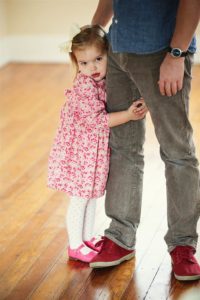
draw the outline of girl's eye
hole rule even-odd
[[[100,61],[104,58],[101,56],[96,58],[97,61]]]
[[[87,62],[79,62],[80,65],[85,66],[87,65]]]

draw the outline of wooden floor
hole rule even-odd
[[[67,242],[67,236],[65,228],[65,213],[69,202],[64,193],[54,192],[46,187],[48,153],[57,127],[60,108],[64,100],[64,88],[70,86],[71,82],[66,64],[10,64],[0,69],[0,137],[1,141],[0,166],[1,185],[0,196],[0,300],[6,299],[15,300],[32,299],[36,300],[55,299],[116,299],[142,299],[161,300],[165,299],[178,300],[200,300],[200,282],[184,283],[177,282],[171,273],[170,259],[163,238],[166,231],[166,206],[164,168],[159,156],[159,151],[150,119],[147,117],[147,138],[145,146],[145,155],[146,159],[144,183],[144,191],[141,224],[138,230],[136,258],[113,268],[98,270],[91,270],[87,264],[68,261],[66,250]],[[194,129],[194,135],[197,147],[197,155],[200,159],[200,66],[194,66],[190,116]],[[104,198],[99,204],[95,228],[96,233],[101,234],[110,221],[104,216]],[[200,262],[200,248],[198,244],[197,258]],[[200,234],[200,223],[197,230]]]

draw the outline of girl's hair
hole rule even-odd
[[[106,33],[101,26],[97,25],[88,25],[83,27],[82,26],[80,33],[73,37],[72,42],[71,51],[69,54],[73,64],[75,64],[76,68],[78,67],[76,58],[74,54],[75,50],[83,50],[87,46],[94,46],[101,50],[104,53],[108,51],[108,41],[106,35]]]

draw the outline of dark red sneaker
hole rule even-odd
[[[103,245],[104,239],[104,237],[100,237],[100,239],[98,238],[93,237],[91,240],[85,241],[84,240],[85,245],[92,249],[93,250],[99,253],[100,252]]]
[[[123,262],[124,261],[129,260],[136,255],[134,250],[128,250],[121,247],[106,237],[104,237],[103,247],[102,248],[101,252],[97,254],[95,258],[91,260],[90,265],[91,268],[101,268],[113,266],[117,265]]]
[[[176,246],[170,253],[172,260],[172,267],[174,274],[175,278],[179,280],[186,281],[195,280],[199,280],[200,278],[200,267],[197,261],[194,256],[195,250],[193,247],[189,246]]]

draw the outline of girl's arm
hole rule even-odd
[[[117,112],[113,112],[108,114],[109,118],[108,123],[109,127],[112,127],[120,125],[128,122],[132,120],[136,120],[143,119],[145,116],[148,110],[143,99],[139,99],[141,100],[136,101],[126,110]],[[141,104],[140,108],[136,106],[139,104]]]

